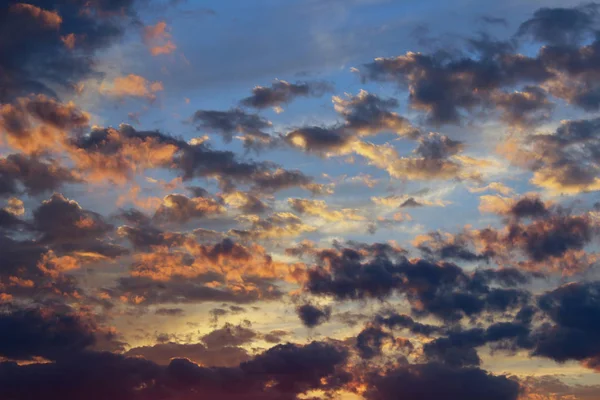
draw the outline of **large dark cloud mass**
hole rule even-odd
[[[95,55],[97,51],[107,47],[123,34],[125,29],[136,21],[133,0],[103,1],[50,1],[34,0],[22,3],[9,0],[3,0],[0,4],[0,35],[2,44],[0,48],[0,102],[5,102],[19,96],[31,93],[42,93],[52,95],[58,91],[73,90],[80,80],[90,76],[99,76],[95,66]]]

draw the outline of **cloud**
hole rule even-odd
[[[189,198],[181,194],[170,194],[165,197],[153,217],[156,221],[167,222],[185,223],[193,219],[197,219],[222,214],[225,212],[225,208],[216,201],[212,199],[204,197]]]
[[[69,134],[80,132],[89,126],[89,115],[81,110],[72,102],[64,104],[42,94],[34,96],[17,98],[12,104],[0,104],[0,116],[1,140],[11,148],[30,154],[60,148]]]
[[[532,171],[533,175],[530,183],[556,193],[573,194],[590,191],[595,191],[600,185],[600,180],[596,177],[600,167],[596,149],[599,143],[596,133],[600,126],[600,120],[595,119],[579,120],[563,121],[553,134],[538,134],[529,136],[523,146],[511,155],[509,145],[505,150],[509,158],[514,162]]]
[[[483,397],[492,400],[517,400],[519,393],[519,386],[517,382],[510,380],[505,376],[496,376],[477,368],[456,369],[438,364],[433,363],[429,364],[404,365],[387,371],[379,375],[375,374],[367,379],[368,388],[364,398],[371,400],[390,400],[399,393],[409,393],[416,398],[424,400],[436,400],[441,395],[453,398],[468,400],[476,400]]]
[[[272,83],[270,87],[256,86],[252,91],[252,95],[242,100],[240,104],[244,106],[260,109],[272,107],[278,109],[282,106],[288,104],[298,97],[320,97],[333,89],[331,85],[325,82],[313,81],[291,83],[281,80],[277,80]]]
[[[363,77],[368,80],[381,81],[393,81],[404,87],[408,87],[410,104],[415,110],[425,111],[429,122],[437,125],[461,122],[464,113],[483,107],[494,91],[505,86],[511,86],[521,83],[537,83],[545,81],[551,75],[540,60],[517,54],[512,54],[502,51],[496,51],[490,55],[482,55],[480,59],[461,57],[439,57],[411,52],[393,58],[377,58],[374,62],[364,65]]]
[[[102,83],[99,90],[102,94],[119,98],[132,97],[139,97],[148,99],[150,101],[154,101],[156,98],[156,93],[162,91],[164,88],[162,82],[158,81],[154,82],[150,82],[140,75],[130,74],[129,75],[116,77],[111,83]]]
[[[172,36],[168,30],[168,27],[165,21],[159,21],[157,24],[144,27],[143,36],[144,41],[150,52],[154,56],[174,53],[173,52],[178,48],[172,40]]]
[[[124,353],[126,357],[133,357],[140,356],[159,365],[167,366],[175,358],[186,359],[199,365],[204,365],[214,367],[235,367],[251,358],[244,349],[237,347],[226,347],[215,349],[208,349],[204,344],[200,343],[190,344],[168,342],[170,343],[162,343],[151,346],[145,346],[133,348]]]
[[[64,184],[71,183],[80,183],[81,181],[72,171],[53,160],[43,160],[34,156],[28,156],[21,154],[11,154],[4,158],[0,158],[0,195],[14,195],[24,193],[34,196],[47,192],[52,192],[60,189]]]
[[[243,221],[250,223],[250,227],[246,230],[238,229],[233,229],[228,232],[232,235],[237,236],[243,239],[252,239],[256,240],[260,239],[293,237],[316,230],[316,228],[306,224],[297,216],[291,213],[283,212],[277,212],[265,218],[254,215],[250,215],[239,218]]]
[[[107,233],[113,229],[113,226],[105,222],[103,218],[98,214],[81,208],[77,202],[66,198],[63,195],[54,193],[51,198],[43,202],[38,208],[33,211],[33,219],[34,229],[42,234],[40,241],[43,243],[51,243],[58,244],[91,239],[98,239],[103,237]]]
[[[322,324],[330,319],[331,315],[331,307],[324,307],[320,308],[309,303],[298,306],[296,309],[298,315],[304,325],[309,328],[313,328],[317,326]]]
[[[563,45],[576,44],[586,37],[592,36],[596,33],[598,26],[598,5],[593,3],[571,8],[541,8],[534,12],[533,17],[522,23],[519,28],[517,36],[526,36],[540,42],[555,45]]]
[[[410,304],[415,315],[432,315],[447,321],[457,321],[466,316],[475,316],[487,310],[496,312],[509,310],[524,305],[529,299],[528,293],[511,287],[522,282],[500,280],[501,275],[491,274],[483,277],[477,273],[469,274],[456,265],[448,262],[438,262],[421,259],[408,259],[401,253],[380,253],[365,249],[361,251],[350,248],[321,250],[316,255],[317,264],[309,268],[304,290],[309,293],[320,296],[330,296],[339,301],[345,300],[386,299],[395,294],[404,295]],[[502,282],[509,288],[490,288],[490,282]]]
[[[287,133],[284,138],[288,144],[306,151],[326,155],[342,155],[357,150],[353,147],[360,146],[359,137],[374,135],[384,132],[393,132],[408,138],[416,138],[419,134],[419,130],[411,125],[409,121],[391,110],[398,107],[398,102],[392,98],[381,98],[362,89],[358,95],[347,94],[345,98],[336,96],[332,98],[334,108],[344,119],[343,123],[327,127],[315,126],[306,126],[295,129]]]
[[[0,335],[1,339],[0,355],[9,359],[20,360],[32,360],[36,357],[41,357],[51,360],[55,360],[69,356],[74,353],[80,352],[94,344],[96,340],[95,335],[96,328],[93,323],[72,312],[60,313],[32,308],[28,309],[8,309],[0,311]]]
[[[226,193],[221,196],[224,202],[228,205],[232,207],[237,208],[241,211],[248,214],[260,214],[267,211],[271,208],[257,197],[249,193],[238,191]]]
[[[504,215],[518,220],[524,218],[538,219],[546,217],[550,214],[549,206],[536,195],[531,195],[518,198],[509,198],[498,196],[486,195],[480,197],[480,202],[479,211],[484,212],[495,213],[500,215]]]
[[[288,203],[292,209],[300,214],[304,214],[316,217],[320,217],[326,221],[333,222],[356,221],[363,221],[367,218],[359,214],[359,210],[351,209],[332,210],[324,201],[320,200],[289,198]]]
[[[35,93],[54,95],[56,91],[71,91],[78,82],[89,77],[96,77],[100,75],[96,68],[96,53],[106,48],[122,36],[127,25],[136,20],[133,0],[101,1],[88,2],[79,0],[71,2],[33,0],[26,3],[5,4],[0,12],[3,37],[12,38],[5,43],[0,51],[0,68],[3,72],[0,84],[0,103],[9,102],[19,96]],[[73,46],[69,45],[72,41],[69,37],[74,38]]]
[[[550,358],[563,363],[568,360],[577,360],[586,363],[592,367],[597,365],[597,361],[600,357],[600,342],[598,341],[600,306],[598,294],[600,290],[600,285],[597,281],[589,282],[570,283],[548,292],[539,297],[538,306],[550,317],[552,324],[543,326],[531,335],[534,342],[533,354]]]
[[[201,110],[196,111],[192,118],[192,122],[196,124],[196,128],[201,131],[206,131],[220,134],[226,142],[230,142],[235,135],[240,135],[247,146],[264,145],[269,143],[273,139],[270,134],[264,131],[271,128],[272,123],[257,114],[248,114],[243,110],[238,108],[227,111]]]
[[[217,179],[226,190],[232,190],[236,184],[249,184],[253,191],[270,193],[287,188],[300,187],[313,192],[325,192],[324,186],[314,183],[313,179],[297,170],[286,170],[271,162],[243,161],[234,152],[215,150],[203,142],[186,142],[178,138],[154,131],[138,131],[126,124],[121,124],[118,129],[110,128],[97,128],[87,135],[81,136],[71,141],[69,149],[69,154],[76,164],[77,169],[86,175],[88,180],[99,181],[108,180],[119,183],[125,183],[132,179],[135,174],[150,168],[162,168],[176,171],[185,182],[197,177]]]

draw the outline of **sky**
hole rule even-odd
[[[458,1],[334,0],[34,0],[23,2],[0,0],[0,400],[155,400],[228,399],[255,400],[596,400],[600,394],[600,4],[555,0]]]

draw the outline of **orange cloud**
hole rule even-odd
[[[154,56],[173,53],[177,48],[171,39],[171,35],[168,29],[166,22],[161,21],[154,25],[146,26],[144,29],[144,41],[148,47],[151,54]]]
[[[29,154],[41,151],[56,150],[63,146],[68,134],[72,131],[82,129],[88,126],[90,118],[89,114],[79,109],[73,102],[61,103],[44,95],[18,98],[13,104],[0,104],[0,142],[5,142],[10,147]]]
[[[48,11],[33,5],[24,3],[17,3],[10,6],[10,11],[14,13],[28,14],[32,17],[38,20],[42,26],[52,29],[58,29],[62,22],[61,16],[57,13],[52,11]]]
[[[125,97],[142,97],[152,101],[156,99],[156,93],[164,89],[162,82],[158,81],[154,82],[150,82],[140,75],[130,74],[125,76],[116,77],[111,84],[103,83],[100,87],[100,92],[106,95],[112,96],[120,98]]]

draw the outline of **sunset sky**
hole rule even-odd
[[[600,4],[552,0],[33,0],[26,2],[0,0],[0,400],[189,400],[193,399],[248,400],[599,400],[600,391]]]

